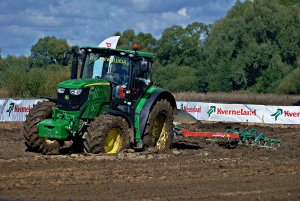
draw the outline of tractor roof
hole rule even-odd
[[[81,49],[86,49],[84,50],[91,49],[93,51],[105,52],[109,53],[107,52],[125,52],[127,54],[132,54],[136,56],[152,58],[156,57],[155,56],[153,53],[147,52],[136,51],[132,50],[116,49],[105,48],[99,47],[89,46],[85,46],[80,48]]]

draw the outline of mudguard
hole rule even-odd
[[[162,99],[166,99],[175,110],[176,108],[176,102],[174,96],[169,92],[157,87],[150,87],[145,94],[139,101],[138,105],[135,112],[135,142],[137,143],[141,141],[143,137],[143,135],[145,131],[146,126],[149,115],[152,108],[155,104],[158,101]]]

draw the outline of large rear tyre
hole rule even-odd
[[[105,115],[100,115],[92,122],[90,127],[88,128],[84,143],[84,147],[86,152],[95,154],[102,153],[115,154],[121,151],[130,147],[130,130],[128,124],[125,119],[119,116]]]
[[[49,140],[44,138],[40,138],[38,135],[38,128],[37,124],[43,120],[46,119],[51,118],[52,112],[52,108],[54,105],[54,103],[46,101],[42,101],[33,106],[26,118],[21,129],[21,134],[23,135],[27,149],[28,151],[37,152],[41,152],[45,154],[55,154],[59,153],[59,149],[60,147],[59,143],[55,140]]]
[[[163,99],[163,100],[158,101],[154,106],[151,111],[148,119],[147,124],[143,138],[143,141],[144,149],[149,148],[154,148],[158,151],[161,152],[165,152],[169,150],[172,143],[173,135],[173,122],[174,118],[173,113],[173,109],[168,101]]]

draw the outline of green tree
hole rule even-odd
[[[18,57],[12,56],[10,55],[0,61],[0,67],[1,71],[0,76],[0,88],[6,90],[9,97],[15,97],[19,98],[24,97],[55,96],[58,83],[63,80],[68,79],[70,73],[68,68],[63,67],[59,64],[49,64],[44,68],[30,67],[30,58],[22,56]]]
[[[161,38],[159,39],[157,49],[157,57],[159,62],[163,65],[174,63],[178,65],[189,66],[197,66],[198,61],[201,60],[201,56],[202,48],[203,41],[207,35],[209,28],[204,24],[199,22],[195,22],[190,24],[185,28],[181,26],[174,25],[164,30]]]
[[[38,40],[38,42],[31,47],[31,52],[32,66],[37,67],[45,67],[50,63],[61,63],[63,57],[64,51],[68,50],[69,46],[66,40],[62,39],[58,39],[52,36],[52,37],[47,36]]]
[[[157,46],[157,41],[152,35],[148,33],[144,33],[140,32],[136,37],[136,41],[137,41],[140,47],[140,51],[153,52],[154,52]]]
[[[154,73],[154,78],[159,82],[165,87],[170,90],[174,92],[185,91],[197,91],[198,85],[197,69],[203,67],[202,62],[204,61],[203,52],[203,42],[207,35],[209,30],[209,26],[199,22],[195,22],[185,27],[175,25],[166,29],[163,33],[161,38],[159,39],[156,51],[158,60],[158,67]]]
[[[173,92],[194,91],[196,91],[197,87],[197,79],[195,73],[196,73],[195,69],[188,67],[182,66],[178,66],[175,64],[169,64],[163,67],[159,66],[154,69],[153,79],[154,81],[159,83],[165,88]]]
[[[270,67],[263,71],[262,70],[262,75],[257,79],[257,83],[255,85],[255,89],[254,91],[262,93],[272,93],[279,85],[282,81],[282,79],[286,76],[292,71],[292,67],[282,62],[279,54],[273,56],[270,62]]]
[[[298,68],[297,68],[291,72],[285,77],[281,81],[277,88],[276,87],[276,92],[280,94],[300,94],[300,67]]]
[[[121,36],[118,42],[118,48],[125,49],[132,49],[134,43],[138,43],[139,45],[139,50],[142,51],[154,52],[157,45],[157,41],[151,34],[139,32],[136,36],[134,30],[130,29],[123,31],[123,34],[119,33],[121,32],[117,32],[113,35],[117,36]]]
[[[199,79],[199,90],[208,90],[227,91],[229,86],[233,90],[253,90],[257,92],[274,92],[282,79],[294,69],[297,67],[297,61],[299,60],[300,44],[300,23],[299,4],[294,4],[287,6],[279,4],[277,0],[255,0],[253,1],[237,2],[230,10],[226,16],[213,24],[204,44],[203,51],[205,60],[203,63],[204,67],[199,68],[197,73],[206,79],[204,81]],[[223,84],[217,84],[218,80],[222,83],[225,80],[229,82],[225,88]],[[209,72],[203,72],[204,69]]]
[[[23,75],[28,71],[29,67],[29,60],[28,58],[23,56],[19,57],[15,57],[15,56],[10,55],[3,59],[0,59],[0,88],[11,91],[11,94],[14,95],[18,94],[23,93],[24,89],[24,77]]]

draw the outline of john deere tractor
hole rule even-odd
[[[26,118],[22,131],[27,149],[34,152],[41,152],[47,154],[60,154],[63,150],[84,151],[91,153],[106,153],[113,154],[129,148],[141,150],[150,148],[162,152],[168,150],[173,136],[173,112],[176,107],[175,99],[171,93],[159,87],[151,81],[151,71],[154,54],[140,51],[94,47],[82,47],[79,52],[66,50],[63,63],[68,65],[68,55],[72,55],[72,62],[71,79],[58,83],[57,97],[40,102],[33,106]],[[79,69],[79,59],[82,65]]]

